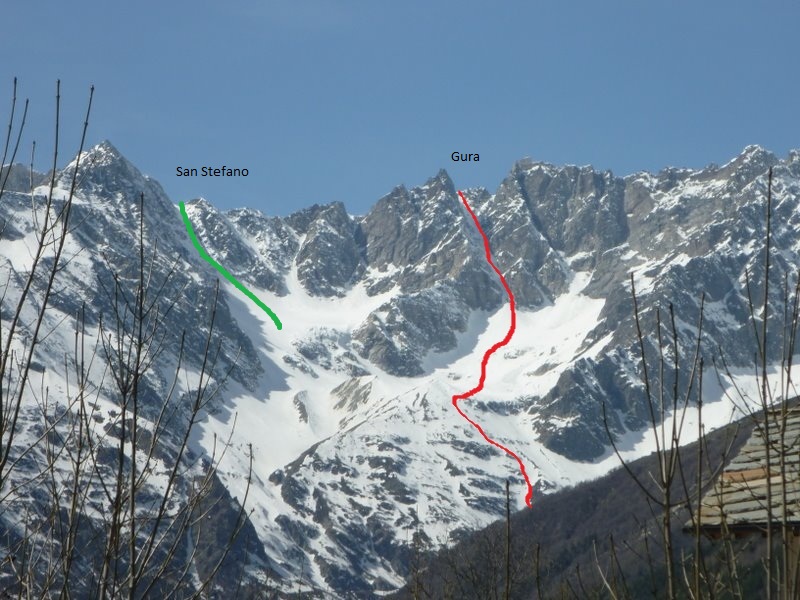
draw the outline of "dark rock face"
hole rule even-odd
[[[47,179],[47,175],[33,171],[28,167],[18,163],[8,166],[0,166],[0,186],[7,192],[12,192],[29,193],[32,187],[38,186],[44,183]]]
[[[191,202],[187,205],[193,207],[193,228],[204,238],[204,243],[213,248],[218,261],[238,279],[246,278],[260,287],[281,295],[287,293],[283,277],[288,268],[277,251],[273,250],[268,256],[261,256],[237,234],[238,227],[260,227],[263,235],[283,233],[286,241],[283,245],[289,251],[296,250],[297,245],[292,236],[283,228],[263,219],[261,223],[239,212],[233,214],[233,220],[219,212],[207,201],[200,199]],[[278,230],[270,232],[273,228]]]
[[[569,256],[582,251],[602,251],[621,243],[627,236],[627,225],[623,208],[624,180],[614,177],[608,172],[601,174],[590,168],[565,167],[557,169],[528,162],[517,163],[512,174],[532,216],[532,222],[538,227],[554,250],[562,251]]]
[[[231,268],[236,269],[236,276],[250,278],[260,286],[278,295],[286,295],[285,277],[292,265],[292,259],[297,253],[299,246],[297,235],[283,219],[265,216],[259,212],[251,209],[236,209],[225,214],[228,223],[251,239],[257,249],[250,248],[244,256],[244,264],[232,264]]]
[[[315,296],[342,296],[347,285],[351,283],[358,267],[361,266],[361,256],[354,237],[355,230],[353,221],[347,214],[342,203],[334,203],[317,211],[313,219],[306,225],[306,237],[295,258],[298,270],[298,277],[307,291]]]
[[[441,243],[443,231],[450,228],[453,219],[459,209],[459,202],[452,181],[443,170],[436,177],[431,179],[423,186],[409,191],[402,185],[380,200],[364,219],[361,225],[368,264],[379,269],[389,265],[403,267],[416,264]]]
[[[367,264],[372,270],[383,271],[392,268],[399,270],[393,282],[404,293],[414,293],[426,290],[444,281],[456,281],[470,284],[477,283],[474,279],[488,272],[482,253],[482,245],[473,225],[465,213],[449,176],[443,171],[423,186],[410,190],[400,187],[380,200],[361,223],[360,230],[364,241]],[[464,299],[471,308],[488,308],[499,304],[500,294],[470,293]]]
[[[456,334],[465,332],[469,310],[466,301],[460,299],[457,291],[445,283],[420,293],[397,296],[372,314],[369,319],[354,332],[353,339],[358,345],[361,356],[382,367],[390,374],[409,377],[423,374],[421,360],[427,352],[443,352],[456,346]]]
[[[442,171],[423,186],[409,190],[399,187],[380,200],[360,224],[360,235],[364,245],[367,266],[376,273],[370,283],[373,294],[395,289],[400,291],[390,302],[368,317],[352,336],[362,356],[394,375],[413,376],[423,373],[421,360],[427,352],[443,352],[456,346],[456,333],[464,331],[470,311],[476,309],[490,310],[499,306],[504,296],[495,275],[489,270],[482,252],[482,244],[447,174]]]

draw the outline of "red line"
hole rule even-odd
[[[510,304],[511,319],[508,331],[503,339],[492,346],[484,353],[481,364],[480,378],[477,386],[470,390],[452,397],[452,403],[460,415],[474,427],[488,443],[502,450],[517,461],[527,487],[525,502],[528,507],[532,507],[531,501],[533,492],[531,483],[524,464],[517,454],[508,448],[490,438],[481,426],[464,413],[459,406],[458,402],[469,398],[478,393],[483,389],[486,377],[487,364],[489,359],[496,351],[509,343],[516,329],[516,313],[514,296],[504,276],[494,263],[492,259],[489,241],[476,216],[463,193],[458,191],[459,196],[474,222],[477,229],[482,237],[487,261],[498,276],[509,298]]]

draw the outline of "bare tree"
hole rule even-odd
[[[723,509],[720,539],[722,559],[713,558],[716,568],[709,567],[708,545],[703,542],[704,532],[700,518],[702,495],[719,473],[730,453],[730,444],[719,462],[713,466],[709,461],[703,417],[703,376],[705,361],[702,351],[704,297],[701,297],[693,354],[688,374],[682,373],[679,364],[680,346],[673,307],[669,303],[669,320],[663,323],[659,309],[655,309],[656,375],[652,376],[653,361],[648,358],[636,292],[631,274],[631,290],[643,381],[650,420],[650,431],[655,441],[658,468],[648,481],[635,474],[623,458],[614,440],[605,407],[603,413],[606,431],[622,465],[654,508],[653,517],[660,519],[659,551],[654,553],[648,544],[645,558],[650,565],[661,556],[666,582],[665,598],[685,598],[743,597],[740,575],[739,555]],[[742,413],[750,416],[753,426],[765,443],[766,498],[762,503],[766,516],[763,547],[764,597],[797,598],[799,553],[793,551],[794,531],[789,519],[787,451],[796,440],[787,440],[787,400],[797,395],[792,379],[792,365],[796,345],[800,296],[800,273],[791,284],[788,273],[783,278],[783,327],[779,335],[769,330],[771,282],[773,172],[771,167],[767,175],[765,248],[763,261],[764,292],[760,312],[754,299],[751,269],[745,271],[747,303],[754,342],[754,369],[757,393],[755,403],[739,385],[725,360],[725,349],[719,348],[714,364],[720,385],[728,399]],[[694,484],[690,485],[682,466],[680,438],[692,397],[698,418]],[[673,518],[682,509],[688,511],[690,530],[693,536],[691,553],[675,553]],[[770,384],[769,353],[777,338],[781,347],[780,389]],[[611,597],[626,597],[620,587],[601,572],[604,584]],[[668,386],[665,377],[670,375],[672,385]],[[779,507],[780,515],[774,514],[775,506]]]
[[[648,365],[648,356],[634,280],[632,273],[630,279],[637,339],[641,362],[641,374],[649,417],[649,429],[655,443],[658,468],[651,481],[645,481],[633,472],[619,450],[612,433],[605,402],[602,407],[604,426],[610,442],[622,465],[647,499],[661,514],[660,540],[666,578],[666,597],[672,600],[678,596],[678,587],[673,538],[673,515],[675,506],[685,506],[691,499],[686,497],[676,497],[682,477],[680,456],[681,448],[680,444],[687,410],[700,377],[703,363],[701,349],[704,297],[701,297],[694,351],[685,383],[681,380],[680,349],[673,304],[668,305],[669,319],[667,323],[662,322],[660,309],[655,309],[655,334],[658,357],[655,383]],[[667,370],[670,366],[672,385],[667,384]],[[671,424],[667,426],[668,418],[671,414]],[[664,335],[665,328],[668,340]]]
[[[796,537],[788,517],[799,507],[791,505],[788,495],[789,490],[798,483],[787,462],[787,452],[797,452],[797,440],[787,438],[787,423],[790,411],[789,401],[798,396],[792,373],[797,342],[798,318],[800,311],[800,269],[790,277],[788,270],[783,274],[781,289],[783,314],[773,316],[770,329],[770,297],[775,287],[773,280],[773,168],[768,171],[765,207],[766,226],[763,263],[763,299],[759,311],[754,292],[753,272],[749,267],[745,272],[749,325],[752,329],[754,346],[753,363],[756,385],[756,398],[750,397],[746,391],[737,385],[731,369],[720,351],[720,361],[716,365],[719,381],[729,383],[727,397],[749,420],[765,446],[764,461],[766,497],[761,504],[766,515],[763,531],[766,541],[763,559],[766,597],[795,598],[800,592],[798,577],[798,555],[793,550]],[[778,342],[780,351],[780,364],[778,377],[770,375],[770,354]]]
[[[0,294],[0,518],[6,517],[0,559],[0,585],[17,597],[205,597],[246,522],[252,463],[251,448],[244,495],[232,509],[217,480],[217,469],[231,441],[220,439],[208,456],[193,454],[189,442],[210,401],[219,393],[233,366],[220,374],[221,345],[215,330],[218,286],[213,289],[202,357],[186,357],[185,332],[175,332],[168,318],[183,296],[170,287],[179,264],[177,258],[163,276],[159,276],[157,243],[146,244],[144,195],[139,196],[135,262],[131,265],[105,261],[112,280],[100,282],[110,313],[101,316],[96,329],[88,324],[86,303],[72,317],[74,344],[59,375],[66,382],[64,391],[53,392],[42,382],[38,390],[33,382],[38,350],[63,322],[52,323],[51,301],[71,256],[66,255],[67,240],[78,225],[71,222],[73,203],[83,172],[84,147],[93,97],[91,89],[77,155],[68,174],[68,194],[57,195],[60,122],[60,82],[57,86],[52,167],[46,194],[34,194],[31,168],[31,215],[36,241],[26,265],[10,264]],[[0,171],[0,203],[3,198],[24,129],[28,101],[18,124],[16,79],[3,154],[3,166],[10,151],[10,164]],[[170,362],[166,349],[178,338],[172,381],[156,398],[150,380],[158,366]],[[215,516],[222,510],[234,511],[226,532],[215,531]],[[185,367],[190,359],[201,366],[195,376]],[[223,540],[212,552],[206,546],[212,536]],[[104,416],[98,407],[102,401],[115,407]]]

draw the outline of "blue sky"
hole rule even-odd
[[[20,95],[31,99],[26,155],[32,138],[39,140],[40,167],[46,167],[44,148],[51,144],[54,80],[61,78],[64,101],[64,158],[76,148],[88,86],[97,86],[89,141],[111,140],[137,167],[159,180],[175,202],[203,195],[221,208],[252,206],[270,214],[285,214],[316,202],[343,201],[352,213],[362,213],[397,184],[418,185],[445,167],[459,188],[482,185],[493,191],[516,160],[526,156],[555,163],[589,164],[621,174],[672,166],[699,167],[732,159],[746,144],[759,143],[781,156],[800,145],[800,65],[797,45],[800,7],[796,1],[582,2],[387,0],[185,1],[120,3],[84,1],[40,3],[17,0],[2,3],[0,106],[7,106],[13,75],[20,79]],[[250,169],[247,179],[177,178],[175,168],[224,165]],[[453,151],[480,153],[480,163],[454,164],[449,157]]]

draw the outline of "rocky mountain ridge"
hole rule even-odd
[[[504,480],[523,490],[513,462],[487,445],[451,408],[450,397],[475,385],[481,353],[504,334],[509,322],[505,293],[484,259],[482,243],[446,172],[441,171],[420,187],[396,187],[362,217],[350,216],[341,203],[319,204],[281,219],[248,208],[222,212],[203,199],[186,203],[187,213],[204,248],[277,313],[286,325],[282,331],[235,289],[223,282],[217,333],[222,370],[232,366],[231,377],[206,416],[194,450],[208,453],[214,437],[232,436],[234,448],[252,444],[256,453],[250,524],[263,552],[249,574],[256,580],[268,572],[277,586],[363,598],[401,586],[409,560],[408,532],[424,530],[435,545],[493,521],[503,509]],[[493,361],[485,392],[467,407],[496,439],[518,451],[536,479],[536,494],[603,473],[614,464],[602,419],[603,402],[610,408],[611,426],[632,456],[648,451],[642,434],[647,414],[639,368],[629,276],[636,282],[643,322],[653,331],[655,309],[671,303],[679,320],[682,366],[687,362],[702,291],[707,295],[703,348],[710,358],[723,349],[729,364],[746,368],[753,360],[744,279],[746,270],[759,282],[767,171],[773,167],[774,266],[779,277],[800,265],[800,151],[781,159],[753,145],[725,165],[618,176],[586,167],[560,167],[527,159],[517,162],[494,194],[481,188],[465,191],[490,241],[495,262],[507,278],[520,309],[516,337]],[[181,295],[170,318],[173,329],[189,331],[189,356],[199,356],[204,332],[197,319],[207,311],[216,274],[189,244],[178,210],[155,181],[143,175],[107,141],[88,151],[74,208],[73,259],[64,269],[64,284],[54,302],[52,321],[68,329],[78,307],[87,299],[90,325],[109,309],[99,294],[86,294],[86,282],[109,281],[109,265],[124,266],[132,261],[131,224],[137,220],[139,194],[143,194],[147,247],[159,247],[155,273],[164,275],[179,260],[174,290]],[[23,269],[22,248],[33,227],[28,177],[18,168],[0,205],[4,228],[0,272],[11,281]],[[241,498],[245,454],[230,452],[219,479],[234,498]],[[37,360],[55,372],[66,338]],[[782,293],[775,289],[772,314],[781,315]],[[727,408],[720,399],[716,425],[725,422]],[[648,336],[647,351],[655,353],[655,337]],[[153,380],[154,395],[165,383]],[[59,177],[65,182],[73,163]]]

